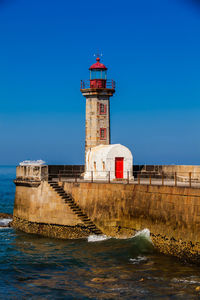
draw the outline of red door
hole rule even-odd
[[[116,157],[115,160],[115,177],[118,178],[123,178],[124,164],[124,158],[120,157]]]

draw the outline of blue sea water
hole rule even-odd
[[[15,180],[16,168],[13,166],[0,166],[0,212],[11,213],[13,212],[13,208],[15,191],[15,186],[13,182],[14,178]]]
[[[121,240],[117,239],[109,239],[92,236],[88,239],[78,240],[59,240],[46,238],[34,235],[29,235],[11,228],[0,228],[0,299],[200,299],[200,294],[196,289],[200,284],[200,271],[198,266],[188,264],[171,257],[165,256],[156,252],[149,238],[148,230],[143,231],[133,238]],[[0,212],[12,212],[14,200],[15,187],[13,183],[15,172],[15,167],[0,167]]]

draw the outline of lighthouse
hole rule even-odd
[[[111,137],[110,130],[110,97],[112,97],[115,92],[115,81],[107,79],[107,67],[100,62],[99,56],[97,56],[96,61],[89,69],[90,75],[90,80],[81,80],[81,91],[83,95],[86,99],[86,110],[85,133],[85,155],[90,149],[99,145],[109,145]]]
[[[81,91],[86,100],[86,110],[85,133],[85,167],[84,180],[106,180],[110,181],[114,180],[133,179],[132,172],[133,159],[131,151],[126,147],[120,144],[111,144],[110,137],[111,137],[110,130],[110,97],[112,97],[115,92],[115,81],[107,79],[107,67],[100,62],[100,58],[97,56],[96,61],[89,69],[90,73],[90,80],[81,80]]]

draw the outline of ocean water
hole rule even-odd
[[[12,213],[13,212],[13,208],[15,191],[15,186],[13,182],[14,178],[15,180],[16,172],[16,168],[13,166],[0,166],[0,212],[8,213]]]
[[[198,289],[200,285],[200,268],[196,266],[181,262],[175,258],[162,255],[156,252],[150,239],[150,232],[146,229],[129,239],[118,240],[104,236],[99,237],[92,235],[87,239],[79,240],[56,240],[28,234],[5,227],[0,228],[0,299],[200,299],[200,293]],[[15,186],[12,182],[15,176],[15,168],[9,167],[0,167],[0,212],[12,212],[13,207]],[[2,222],[6,224],[5,218]]]

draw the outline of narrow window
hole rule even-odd
[[[100,138],[101,140],[105,140],[106,138],[106,128],[100,128]]]
[[[100,103],[99,108],[99,113],[102,114],[106,114],[107,109],[107,105],[102,103]]]

